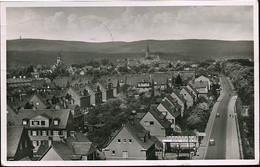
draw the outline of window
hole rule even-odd
[[[26,142],[28,142],[27,139],[24,143],[26,149],[28,147],[28,143]]]
[[[32,121],[32,125],[37,126],[39,125],[39,121]]]
[[[22,124],[25,125],[27,125],[27,120],[23,120]]]
[[[39,106],[39,102],[36,102],[36,105]]]
[[[54,120],[54,125],[58,125],[58,120]]]
[[[153,126],[154,125],[154,121],[150,121],[150,125]]]
[[[42,136],[47,136],[47,134],[46,130],[43,130],[42,132]]]
[[[32,136],[37,136],[37,131],[32,131]]]
[[[131,144],[132,143],[132,139],[129,139],[129,143]]]
[[[149,122],[148,121],[144,121],[144,126],[148,126],[149,124]]]
[[[41,125],[45,125],[45,121],[41,121]]]
[[[70,136],[75,136],[75,132],[74,131],[70,131]]]
[[[122,140],[118,139],[118,143],[122,142],[120,141]]]
[[[33,146],[36,147],[37,145],[37,141],[32,141]]]
[[[113,149],[112,151],[112,155],[115,155],[115,151]]]
[[[123,139],[123,143],[126,143],[126,139]]]
[[[59,136],[59,131],[53,131],[53,136]]]
[[[165,130],[165,128],[161,128],[161,130]]]

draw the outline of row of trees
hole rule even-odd
[[[233,83],[234,87],[238,94],[238,99],[236,107],[237,109],[240,128],[240,131],[244,153],[244,158],[249,159],[253,159],[254,157],[254,63],[246,59],[232,59],[234,60],[229,60],[225,62],[222,64],[223,70],[224,73],[230,77],[232,83]],[[249,106],[249,110],[248,112],[249,116],[243,116],[241,115],[242,111],[242,106],[245,105]]]

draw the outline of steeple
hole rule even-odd
[[[148,43],[147,42],[147,46],[145,54],[146,54],[146,58],[150,57],[150,51]]]

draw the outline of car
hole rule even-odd
[[[214,146],[215,144],[215,140],[214,139],[210,139],[209,142],[209,146]]]
[[[218,113],[217,112],[216,117],[220,117],[220,114]]]

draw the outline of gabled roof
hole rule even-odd
[[[172,94],[173,93],[184,103],[185,103],[188,101],[185,99],[184,98],[178,91],[174,90],[173,90]]]
[[[187,87],[186,87],[181,88],[184,89],[194,100],[195,96]]]
[[[170,95],[166,95],[165,97],[175,108],[180,109],[181,107],[178,103],[177,99],[174,98]]]
[[[17,117],[12,118],[15,122],[15,126],[22,126],[22,120],[25,119],[29,119],[38,116],[42,114],[46,114],[47,115],[51,118],[53,119],[56,118],[60,119],[60,121],[58,125],[54,125],[52,120],[49,128],[60,129],[65,129],[67,125],[71,111],[68,109],[53,110],[51,109],[36,110],[30,109],[22,109],[24,110],[20,110],[17,116]],[[27,128],[30,126],[28,124],[25,126],[23,127]]]
[[[177,117],[180,115],[180,112],[176,111],[175,106],[171,105],[171,103],[167,100],[162,100],[161,104],[162,104],[167,111],[174,117],[176,118]]]
[[[162,113],[157,109],[151,109],[147,112],[150,112],[154,117],[164,128],[169,128],[167,127],[171,126],[171,123],[166,119],[164,115],[162,115]]]
[[[204,88],[208,87],[208,82],[206,81],[197,81],[189,83],[193,86],[193,88],[197,89],[198,88]]]
[[[39,101],[46,106],[43,99],[44,99],[41,95],[37,94],[36,94],[32,95],[32,96],[29,101],[31,101],[33,98],[37,100],[38,101]]]
[[[136,120],[134,124],[131,124],[129,121],[125,126],[125,127],[132,135],[138,142],[143,148],[148,149],[159,139],[156,138],[151,136],[150,138],[145,141],[147,142],[143,142],[140,138],[139,136],[142,135],[146,134],[144,133],[149,133],[148,131],[143,128],[143,126],[138,122]]]
[[[43,85],[45,82],[45,80],[41,79],[43,80],[32,80],[31,85],[32,87],[39,88],[43,87]]]
[[[24,128],[20,126],[21,127],[7,127],[7,156],[10,157],[14,157],[16,153],[19,146],[19,144]]]
[[[133,124],[129,122],[121,127],[120,129],[115,132],[117,133],[111,133],[113,134],[112,138],[107,145],[108,146],[120,132],[123,128],[126,128],[128,131],[137,141],[144,149],[148,149],[158,140],[157,138],[152,136],[144,142],[142,141],[141,137],[142,137],[146,134],[144,133],[149,133],[149,131],[145,130],[141,124],[139,122],[135,121],[134,120],[134,124]]]
[[[71,156],[75,154],[74,153],[73,150],[69,148],[66,144],[60,141],[53,141],[52,147],[63,160],[71,160]]]
[[[52,146],[54,149],[60,156],[63,160],[72,160],[74,155],[75,156],[77,156],[77,159],[79,160],[82,154],[83,155],[89,155],[95,152],[96,150],[96,149],[92,143],[83,133],[79,132],[77,132],[74,137],[71,136],[66,139],[65,142],[60,141],[58,142],[53,142],[53,144]],[[76,155],[81,155],[79,156]]]

